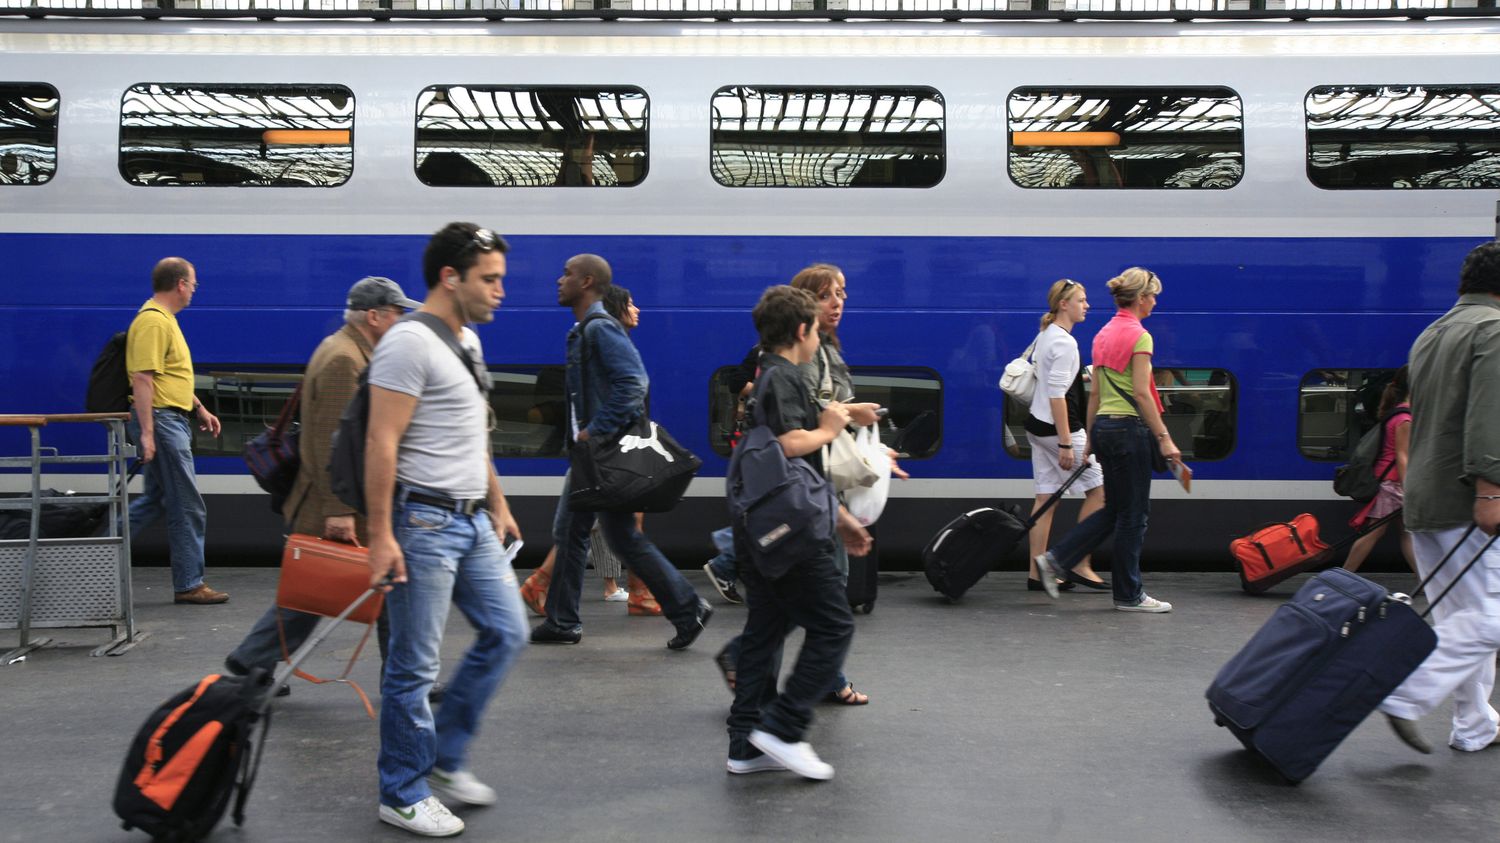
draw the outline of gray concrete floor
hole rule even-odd
[[[1493,783],[1500,772],[1500,752],[1416,754],[1400,745],[1377,718],[1364,723],[1311,780],[1292,788],[1244,753],[1228,732],[1213,725],[1202,694],[1217,670],[1297,585],[1289,582],[1269,598],[1246,598],[1226,574],[1148,574],[1150,593],[1175,604],[1169,616],[1114,613],[1108,595],[1065,593],[1058,602],[1024,590],[1021,573],[990,576],[959,605],[943,605],[919,575],[883,575],[876,611],[861,617],[847,672],[874,700],[864,708],[822,707],[809,739],[838,772],[833,782],[811,783],[786,774],[726,775],[724,720],[729,700],[711,656],[743,623],[743,608],[721,604],[707,632],[689,652],[667,652],[670,626],[659,619],[626,617],[624,605],[599,602],[596,577],[587,579],[584,640],[578,647],[531,647],[493,702],[473,749],[473,770],[502,792],[497,807],[464,812],[467,839],[504,841],[907,840],[1494,840],[1500,833]],[[57,630],[58,643],[0,671],[0,841],[118,841],[146,839],[120,830],[109,803],[125,747],[148,712],[169,695],[215,669],[273,597],[275,570],[214,569],[209,581],[234,595],[226,607],[173,606],[165,568],[142,568],[135,575],[138,625],[153,635],[120,658],[89,658],[103,631]],[[220,825],[217,841],[394,841],[416,839],[377,822],[374,764],[378,731],[347,688],[299,683],[279,706],[245,828]],[[352,652],[359,628],[337,632],[312,666],[327,676]],[[467,625],[455,611],[443,651],[446,675],[468,641]],[[354,675],[374,696],[378,661],[371,646]],[[1447,711],[1422,724],[1435,745],[1446,737]],[[1392,590],[1412,587],[1408,577],[1378,576]],[[700,592],[712,592],[701,574],[691,575]],[[15,644],[15,632],[4,632],[0,650]]]

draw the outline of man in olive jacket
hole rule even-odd
[[[328,469],[333,437],[346,404],[355,393],[360,374],[367,368],[376,343],[410,309],[421,305],[408,297],[393,280],[369,276],[356,283],[348,292],[344,327],[322,340],[306,367],[300,401],[299,471],[282,511],[292,532],[338,541],[366,543],[365,519],[333,494]],[[271,670],[282,656],[276,606],[271,606],[226,661],[229,672],[242,675],[256,666]],[[280,610],[288,653],[302,644],[314,629],[320,616],[288,610]],[[384,654],[386,637],[382,612],[379,641]]]

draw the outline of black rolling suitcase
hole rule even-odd
[[[998,564],[1017,542],[1026,536],[1038,517],[1058,502],[1069,487],[1082,475],[1089,465],[1085,461],[1032,517],[1028,518],[1019,505],[1005,504],[968,511],[950,522],[931,539],[923,552],[924,569],[929,583],[950,601],[955,601]]]
[[[273,675],[258,667],[244,677],[211,674],[165,701],[150,715],[133,739],[117,782],[113,806],[125,829],[140,828],[157,841],[191,843],[209,835],[233,800],[232,818],[237,826],[243,824],[245,805],[255,778],[270,721],[272,699],[329,633],[377,592],[373,587],[366,591],[332,622],[324,625]]]
[[[875,525],[871,525],[866,528],[872,539],[872,545],[869,553],[864,556],[849,556],[849,572],[846,587],[849,604],[856,613],[868,614],[872,613],[878,590],[878,560],[879,542]]]
[[[1433,651],[1437,636],[1422,615],[1378,585],[1337,567],[1313,577],[1286,603],[1281,606],[1237,655],[1223,667],[1206,693],[1216,724],[1230,729],[1246,748],[1266,760],[1292,784],[1304,780]],[[1458,576],[1462,577],[1485,554],[1483,549]],[[1447,590],[1430,601],[1440,602]],[[1462,538],[1448,557],[1464,543]],[[1449,560],[1445,557],[1433,573]]]

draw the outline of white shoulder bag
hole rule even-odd
[[[1004,393],[1029,406],[1034,395],[1036,384],[1036,366],[1032,356],[1037,342],[1033,340],[1024,353],[1007,364],[999,381],[999,387]]]

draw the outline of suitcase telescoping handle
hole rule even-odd
[[[391,580],[388,576],[385,581],[366,590],[329,623],[323,624],[292,656],[288,662],[280,667],[274,674],[270,689],[267,693],[261,707],[262,712],[268,707],[277,690],[288,682],[292,676],[330,633],[368,600],[380,592],[383,587],[390,584]]]
[[[1072,474],[1024,524],[1028,530],[1034,526],[1039,518],[1060,500],[1063,495],[1072,484],[1081,477],[1091,464],[1088,460],[1084,459],[1076,470]]]
[[[1427,609],[1421,613],[1420,617],[1425,618],[1431,613],[1433,609],[1448,593],[1468,571],[1478,563],[1500,536],[1499,533],[1489,539],[1461,571],[1436,598],[1430,599]],[[1459,539],[1433,570],[1419,585],[1414,593],[1421,593],[1433,578],[1468,539],[1477,528],[1477,524],[1471,524]]]

